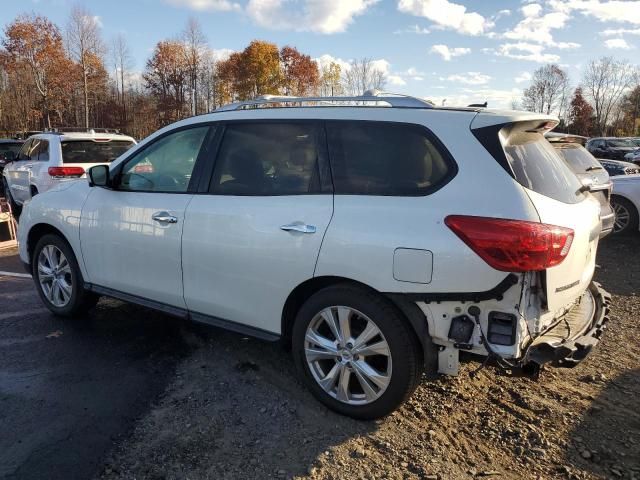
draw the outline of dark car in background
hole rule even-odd
[[[616,176],[631,175],[640,174],[640,166],[633,163],[624,161],[616,160],[610,160],[602,159],[598,161],[605,169],[610,177]]]
[[[560,133],[551,132],[544,135],[579,179],[583,186],[587,189],[597,198],[601,205],[601,215],[602,229],[601,238],[612,232],[614,225],[615,215],[610,203],[612,184],[607,171],[594,156],[589,153],[585,148],[586,137]]]
[[[3,170],[5,165],[10,162],[14,160],[21,148],[24,142],[23,140],[7,139],[0,139],[0,173]]]
[[[596,158],[620,160],[624,160],[626,155],[638,149],[638,146],[631,140],[627,138],[603,137],[595,137],[589,139],[586,144],[586,149]]]

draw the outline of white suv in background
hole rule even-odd
[[[533,113],[492,111],[482,108],[437,108],[416,98],[372,95],[347,98],[311,98],[269,97],[229,106],[164,127],[108,166],[92,167],[88,182],[74,182],[38,196],[26,205],[19,227],[20,254],[45,305],[57,315],[72,316],[88,310],[102,294],[155,308],[176,316],[288,344],[305,384],[322,403],[339,412],[358,418],[375,418],[388,414],[409,397],[422,378],[421,372],[457,374],[460,351],[478,354],[507,369],[534,372],[544,363],[568,367],[579,363],[598,342],[607,319],[608,297],[592,280],[601,227],[599,202],[588,193],[542,134],[556,125],[556,118]]]
[[[16,216],[20,215],[21,208],[25,201],[39,193],[43,193],[62,181],[84,177],[88,168],[97,165],[111,162],[136,143],[133,138],[109,129],[92,129],[82,132],[75,129],[71,131],[64,130],[33,135],[25,141],[16,159],[5,166],[3,174],[3,188]]]

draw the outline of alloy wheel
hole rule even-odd
[[[53,245],[45,245],[40,252],[38,257],[37,270],[38,280],[43,293],[50,303],[59,308],[66,306],[70,301],[73,291],[73,282],[70,264],[62,251],[57,247]]]
[[[312,320],[306,330],[304,349],[307,365],[313,377],[325,393],[342,402],[352,405],[361,405],[368,404],[378,399],[386,390],[390,383],[392,371],[392,358],[388,343],[378,326],[367,316],[355,309],[344,306],[332,306],[323,309]]]
[[[623,231],[628,228],[631,217],[629,210],[623,205],[617,202],[612,204],[615,216],[614,227],[614,232],[617,233]]]

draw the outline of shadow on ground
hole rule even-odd
[[[590,407],[570,436],[572,447],[568,452],[567,461],[578,469],[607,478],[640,478],[640,369],[633,369],[626,372],[608,382],[600,393],[593,401]]]

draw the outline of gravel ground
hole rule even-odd
[[[489,366],[472,379],[468,374],[478,366],[474,363],[464,364],[460,375],[423,383],[405,406],[387,418],[373,422],[357,422],[332,413],[316,402],[297,380],[290,356],[278,346],[213,329],[192,328],[193,353],[178,366],[174,380],[148,414],[139,420],[130,438],[115,447],[99,476],[103,479],[298,478],[327,479],[357,478],[422,479],[477,478],[587,479],[600,478],[640,479],[640,336],[638,329],[640,278],[639,236],[606,240],[600,245],[598,279],[614,296],[610,327],[596,351],[574,370],[544,369],[539,380],[507,377]]]

